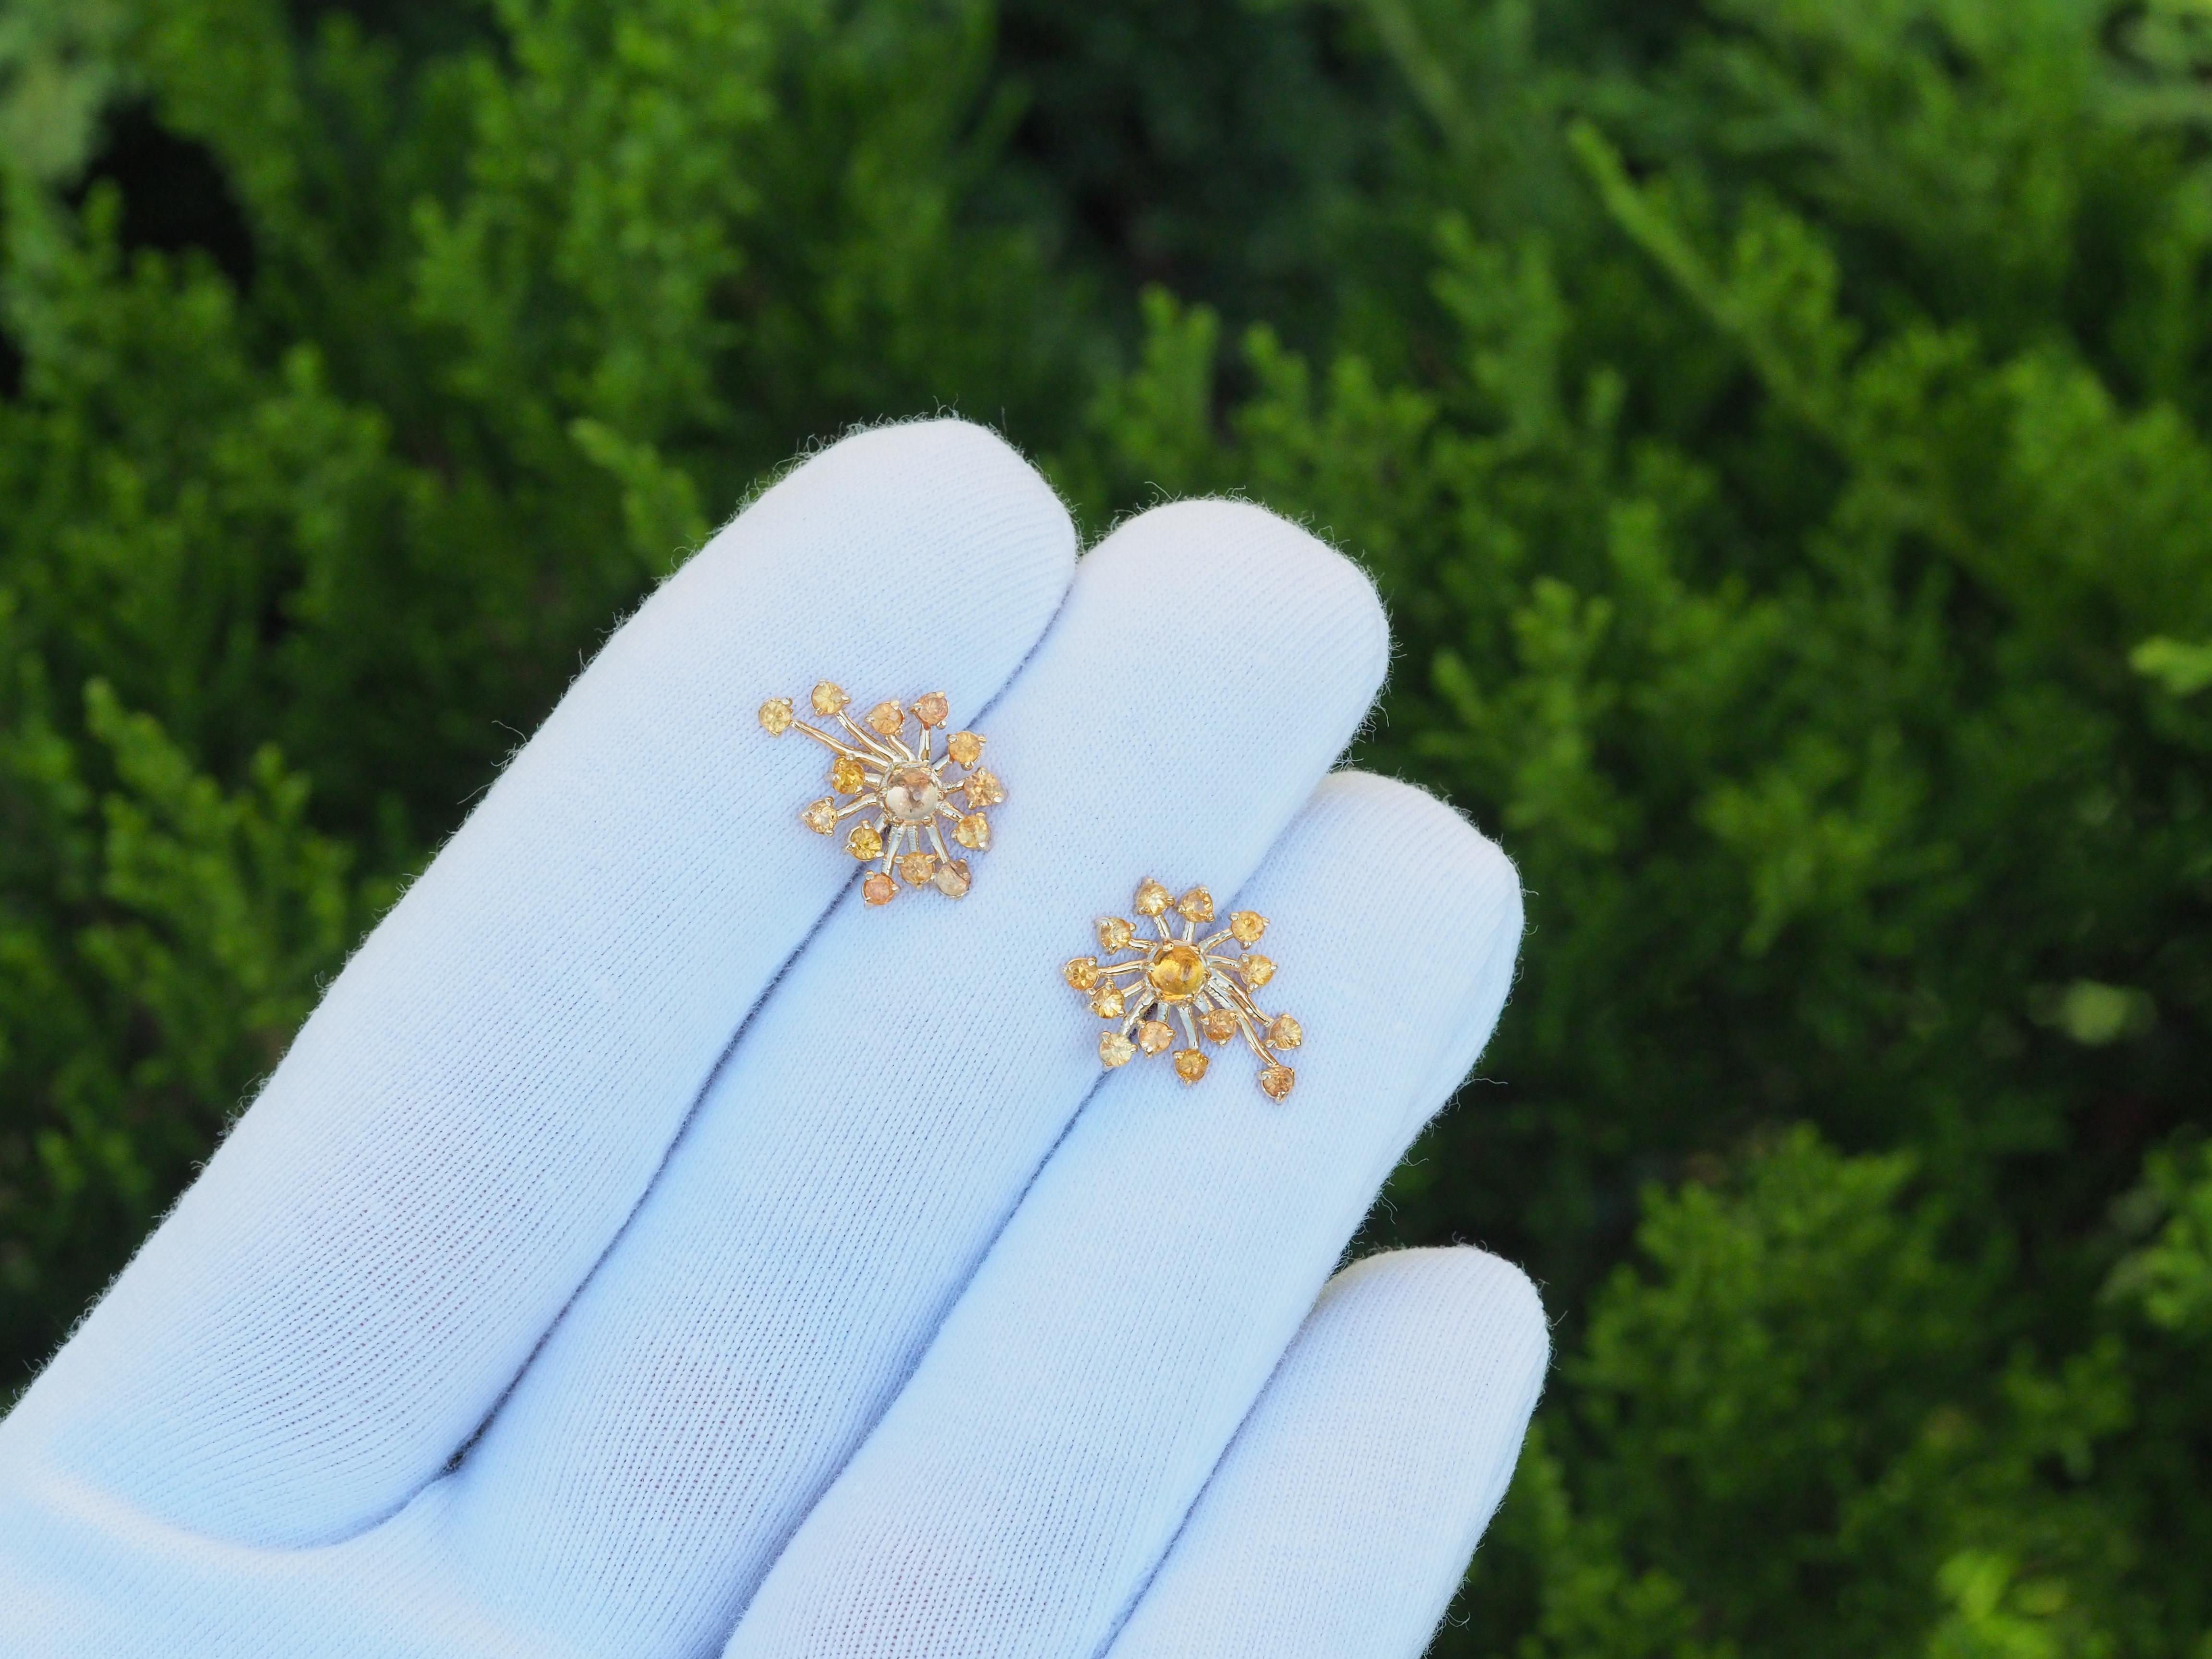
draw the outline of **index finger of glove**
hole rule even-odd
[[[746,1012],[848,883],[836,863],[767,852],[794,831],[793,811],[821,789],[818,756],[760,729],[759,703],[836,673],[867,698],[941,690],[970,712],[1006,683],[1054,615],[1073,567],[1073,529],[1047,484],[998,438],[955,421],[867,431],[801,465],[737,519],[617,632],[444,850],[347,967],[226,1145],[8,1424],[7,1443],[175,1523],[247,1541],[301,1543],[344,1534],[391,1510],[440,1469],[484,1417],[630,1212]]]

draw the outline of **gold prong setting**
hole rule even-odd
[[[826,837],[845,830],[842,845],[854,860],[876,866],[862,883],[863,897],[869,906],[888,905],[905,887],[930,889],[957,901],[970,891],[974,878],[969,860],[946,842],[946,826],[962,852],[981,853],[991,845],[991,826],[985,811],[1006,800],[1006,787],[981,762],[987,738],[972,730],[951,732],[938,749],[936,734],[950,722],[950,703],[944,692],[928,692],[905,704],[886,700],[872,707],[862,722],[851,717],[851,699],[841,686],[826,680],[815,684],[806,701],[821,725],[800,719],[790,697],[770,698],[759,709],[760,726],[772,737],[799,730],[833,752],[828,777],[832,793],[811,802],[797,815],[806,828]]]
[[[1173,1052],[1173,1069],[1186,1085],[1198,1083],[1211,1067],[1206,1043],[1220,1046],[1240,1036],[1261,1063],[1257,1080],[1263,1092],[1279,1103],[1291,1092],[1297,1076],[1279,1054],[1303,1045],[1303,1027],[1292,1015],[1264,1013],[1251,994],[1274,976],[1275,963],[1251,949],[1268,928],[1267,918],[1252,910],[1232,912],[1225,926],[1201,936],[1198,929],[1214,921],[1213,898],[1202,886],[1174,898],[1164,885],[1148,878],[1138,888],[1132,905],[1140,921],[1107,915],[1095,924],[1099,954],[1073,957],[1062,969],[1063,977],[1109,1025],[1099,1036],[1098,1054],[1106,1068],[1119,1067],[1137,1056]]]

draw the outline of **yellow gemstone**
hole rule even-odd
[[[979,734],[966,731],[952,734],[947,740],[946,750],[951,759],[963,768],[973,768],[981,757],[986,739]]]
[[[758,716],[761,726],[772,735],[780,736],[787,731],[794,721],[793,700],[787,697],[776,697],[763,702],[759,710]]]
[[[894,821],[902,824],[926,824],[933,822],[945,799],[943,789],[930,769],[921,766],[905,766],[889,770],[881,797],[885,811]]]
[[[934,854],[923,852],[908,852],[897,861],[901,876],[910,886],[920,886],[929,883],[936,872],[939,861]]]
[[[1303,1033],[1301,1024],[1289,1013],[1277,1015],[1268,1028],[1267,1037],[1268,1045],[1273,1048],[1294,1049],[1302,1045]]]
[[[1063,968],[1063,976],[1070,986],[1079,990],[1089,990],[1097,983],[1099,977],[1098,964],[1096,958],[1086,956],[1068,960]]]
[[[964,897],[972,888],[972,877],[969,865],[963,860],[946,860],[940,866],[933,878],[933,884],[944,896],[956,900]]]
[[[865,774],[860,763],[854,757],[840,756],[833,763],[830,774],[833,787],[841,793],[851,795],[861,793],[866,786]]]
[[[977,810],[1002,803],[1006,798],[1006,788],[994,774],[987,769],[975,771],[967,780],[964,787],[970,807]]]
[[[1258,1075],[1259,1086],[1272,1098],[1279,1102],[1291,1092],[1297,1079],[1293,1069],[1278,1063],[1263,1067]]]
[[[832,833],[836,822],[836,809],[834,802],[829,798],[823,798],[812,803],[800,812],[801,821],[811,830],[825,836]]]
[[[1146,975],[1155,991],[1165,1000],[1174,1002],[1185,1001],[1202,988],[1208,972],[1205,958],[1194,945],[1177,942],[1163,947],[1153,956]]]
[[[824,681],[817,684],[811,694],[811,704],[817,714],[827,717],[835,715],[848,705],[849,698],[842,688],[831,682]]]
[[[1148,878],[1139,886],[1134,901],[1134,908],[1138,913],[1147,917],[1157,917],[1164,913],[1170,901],[1170,895],[1168,890],[1158,881]]]
[[[1267,919],[1258,913],[1248,910],[1241,910],[1231,914],[1229,919],[1229,927],[1233,938],[1244,945],[1253,945],[1262,936],[1268,925]]]
[[[1255,989],[1264,986],[1275,975],[1276,965],[1272,959],[1263,955],[1255,953],[1243,957],[1239,963],[1240,971],[1247,984]]]
[[[1156,1054],[1165,1051],[1173,1043],[1174,1033],[1165,1023],[1155,1020],[1144,1020],[1138,1025],[1135,1035],[1139,1048],[1147,1054]]]
[[[1133,925],[1126,920],[1116,917],[1099,918],[1096,925],[1097,933],[1102,949],[1109,952],[1121,951],[1128,947],[1133,934]]]
[[[864,824],[857,825],[850,831],[847,839],[848,850],[854,858],[865,862],[881,856],[884,851],[882,837],[875,828]]]
[[[890,877],[881,872],[877,872],[869,876],[863,884],[864,901],[870,906],[882,906],[889,903],[896,895],[897,888]]]
[[[1206,1075],[1209,1064],[1208,1057],[1199,1048],[1186,1048],[1176,1053],[1174,1058],[1175,1071],[1185,1084],[1195,1084]]]
[[[988,850],[990,840],[989,823],[981,812],[972,812],[959,817],[955,825],[954,836],[960,845],[971,850]]]
[[[903,728],[905,717],[903,712],[896,702],[886,701],[879,703],[870,711],[866,721],[870,727],[885,738],[896,738]]]
[[[1188,920],[1202,923],[1211,921],[1214,915],[1213,902],[1208,890],[1202,886],[1193,889],[1176,902],[1176,911]]]
[[[1094,1013],[1103,1018],[1119,1018],[1126,1012],[1126,1006],[1123,994],[1119,987],[1109,982],[1098,985],[1090,997],[1090,1005]]]
[[[1136,1047],[1126,1036],[1109,1030],[1101,1034],[1098,1047],[1100,1060],[1107,1067],[1116,1067],[1127,1063],[1137,1052]]]
[[[933,728],[943,726],[949,717],[949,704],[945,693],[933,692],[918,698],[912,706],[916,718],[924,727]]]
[[[1217,1043],[1226,1042],[1237,1033],[1237,1024],[1234,1016],[1227,1010],[1217,1008],[1206,1013],[1200,1021],[1200,1028],[1208,1039]]]

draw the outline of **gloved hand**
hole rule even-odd
[[[1536,1297],[1516,1271],[1473,1250],[1410,1251],[1328,1274],[1395,1159],[1475,1060],[1506,994],[1522,916],[1511,866],[1449,811],[1405,786],[1327,769],[1364,714],[1388,657],[1385,621],[1364,578],[1310,536],[1245,504],[1182,502],[1127,522],[1077,566],[1072,526],[1046,484],[994,436],[944,420],[866,432],[806,462],[761,497],[623,625],[340,977],[228,1141],[0,1430],[0,1652],[45,1656],[1070,1656],[1408,1659],[1419,1652],[1509,1475],[1547,1353]],[[866,702],[943,688],[1009,788],[969,896],[861,905],[853,862],[794,816],[821,789],[822,750],[761,730],[757,705],[828,676]],[[1100,1075],[1095,1019],[1059,972],[1147,874],[1264,911],[1280,974],[1266,995],[1304,1021],[1296,1092],[1277,1104],[1231,1056],[1194,1088],[1158,1060]]]

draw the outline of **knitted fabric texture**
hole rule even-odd
[[[0,1428],[0,1655],[1068,1655],[1223,1651],[1417,1655],[1510,1468],[1542,1369],[1543,1322],[1525,1279],[1474,1252],[1425,1253],[1328,1275],[1394,1160],[1474,1060],[1503,1005],[1521,926],[1518,886],[1504,858],[1445,808],[1402,785],[1328,770],[1382,679],[1388,632],[1365,579],[1302,531],[1237,502],[1183,502],[1131,520],[1085,557],[1045,483],[990,434],[947,420],[865,432],[808,461],[759,498],[623,627],[342,975],[202,1176]],[[757,703],[828,675],[865,700],[945,690],[1009,786],[971,896],[862,906],[849,859],[795,820],[820,785],[820,750],[760,730]],[[1056,971],[1143,874],[1267,911],[1281,974],[1267,997],[1305,1021],[1297,1092],[1270,1102],[1226,1050],[1195,1090],[1158,1064],[1099,1076],[1093,1020]]]

